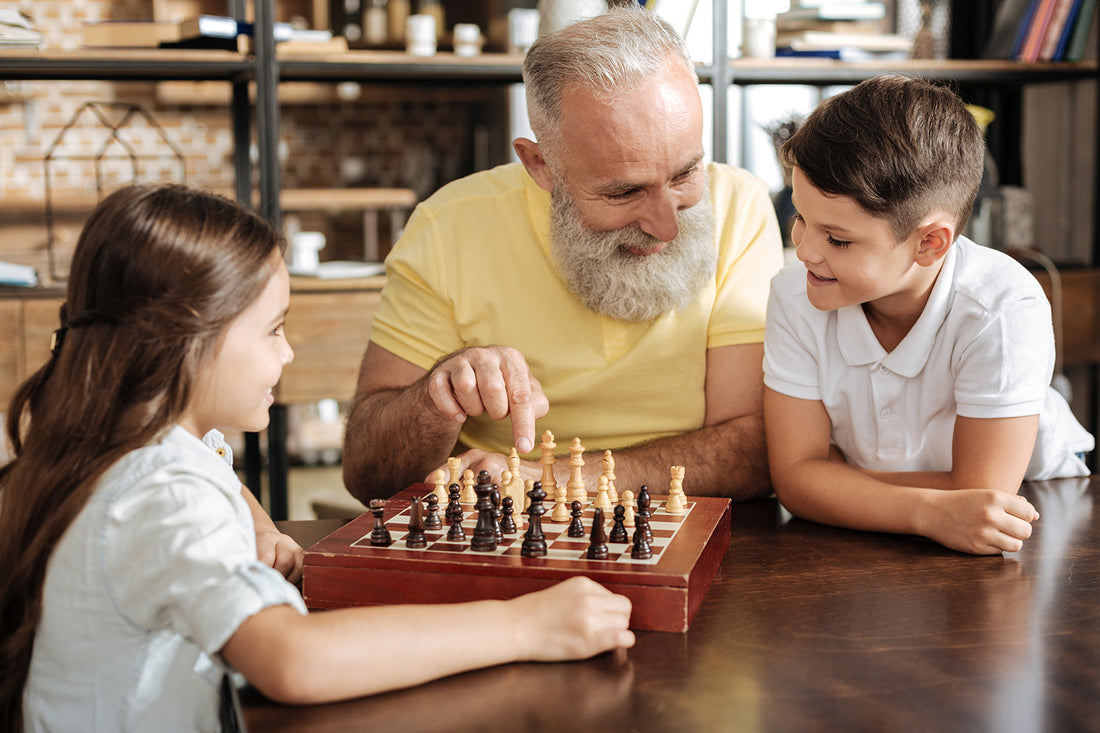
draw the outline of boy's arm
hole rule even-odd
[[[800,517],[827,524],[861,530],[923,535],[955,550],[978,554],[1018,551],[1032,530],[1029,523],[1039,516],[1027,501],[1008,492],[974,488],[948,492],[919,486],[890,484],[854,467],[829,459],[831,424],[822,402],[790,397],[765,388],[765,426],[772,480],[777,496],[788,510]],[[956,447],[969,447],[970,431],[956,429]]]
[[[1034,447],[1038,426],[1038,415],[1007,418],[956,418],[952,446],[953,465],[951,471],[937,472],[887,472],[859,469],[864,473],[886,483],[948,490],[971,488],[986,488],[1016,494],[1022,482]]]

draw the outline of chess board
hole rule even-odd
[[[586,575],[611,590],[629,597],[633,604],[631,628],[679,632],[686,631],[723,559],[730,542],[730,500],[689,496],[685,514],[675,516],[664,511],[665,497],[653,495],[651,504],[652,558],[641,560],[630,558],[631,543],[608,543],[609,558],[591,561],[586,556],[594,511],[590,504],[581,515],[585,536],[570,539],[566,533],[569,523],[550,522],[548,510],[541,523],[548,548],[546,556],[531,558],[520,555],[526,523],[514,534],[506,535],[492,552],[473,551],[469,546],[478,517],[472,505],[463,505],[466,541],[457,543],[446,540],[448,526],[428,531],[426,548],[409,548],[405,545],[411,500],[430,493],[432,486],[418,483],[388,500],[383,520],[393,542],[387,547],[372,546],[369,539],[376,522],[369,511],[306,550],[302,593],[308,606],[317,609],[364,605],[449,602],[509,598],[546,587],[573,575]],[[605,510],[605,527],[609,535],[612,527],[611,512]]]

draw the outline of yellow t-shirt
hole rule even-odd
[[[707,348],[762,341],[770,278],[782,267],[781,237],[765,184],[745,171],[720,164],[708,165],[710,190],[716,215],[717,275],[688,308],[642,323],[623,322],[590,311],[567,290],[551,261],[549,233],[550,194],[537,185],[518,162],[468,176],[446,186],[417,207],[386,262],[388,278],[370,339],[401,358],[428,370],[442,356],[465,347],[497,344],[514,347],[523,353],[550,400],[550,412],[536,425],[538,436],[547,428],[555,434],[559,453],[564,453],[573,437],[579,437],[588,451],[616,449],[703,426]],[[467,420],[460,439],[461,445],[506,453],[513,443],[510,421],[493,421],[485,415]]]

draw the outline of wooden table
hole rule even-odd
[[[923,539],[840,530],[792,518],[772,499],[733,505],[732,543],[721,570],[687,634],[641,632],[632,650],[576,663],[509,665],[458,675],[416,688],[332,705],[295,708],[272,703],[251,692],[244,693],[244,715],[250,733],[274,731],[559,731],[605,733],[632,731],[915,731],[1100,731],[1100,476],[1086,479],[1030,483],[1022,490],[1042,515],[1021,553],[990,557],[962,556]],[[331,522],[288,523],[289,531],[309,542],[338,525]]]

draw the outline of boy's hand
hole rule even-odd
[[[260,531],[256,533],[257,554],[260,561],[280,572],[290,583],[297,583],[301,578],[304,560],[303,549],[288,535],[274,531]]]
[[[952,549],[973,554],[992,554],[1020,551],[1024,540],[1031,536],[1033,522],[1039,518],[1039,514],[1027,500],[1015,494],[988,489],[964,489],[960,490],[932,490],[930,497],[931,514],[927,526],[926,536]]]

